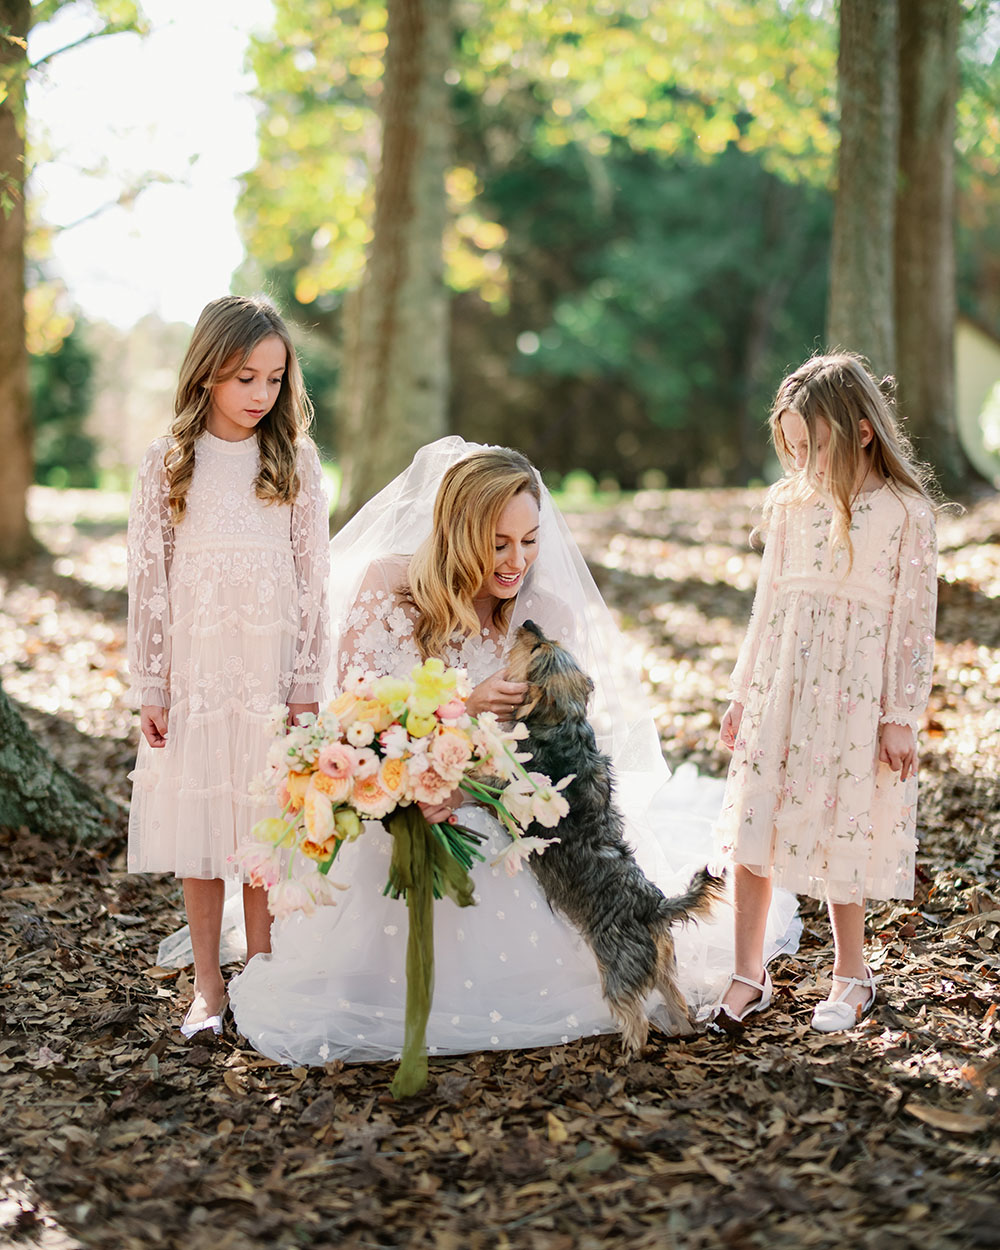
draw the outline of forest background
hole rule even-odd
[[[477,3],[454,5],[452,44],[446,51],[445,185],[443,279],[447,293],[446,427],[468,438],[520,445],[557,483],[579,470],[606,486],[743,484],[774,475],[763,426],[769,400],[782,374],[826,342],[838,141],[837,10],[828,0],[707,3]],[[298,325],[322,450],[335,461],[353,450],[343,413],[345,337],[372,233],[387,14],[380,2],[276,0],[272,28],[254,36],[248,53],[258,122],[259,160],[243,177],[238,216],[247,256],[232,282],[234,291],[269,290]],[[148,317],[128,330],[87,322],[51,264],[52,231],[29,183],[28,306],[36,480],[51,485],[126,485],[142,450],[169,420],[172,380],[190,328]],[[958,38],[954,206],[957,309],[991,339],[1000,341],[1000,97],[995,62],[999,23],[995,4],[965,3]],[[133,202],[160,177],[152,170],[123,186],[114,204]],[[28,161],[70,160],[30,132]],[[133,6],[111,5],[104,21],[142,23]],[[39,19],[68,7],[35,5]],[[848,343],[878,358],[878,343]],[[58,58],[35,72],[58,75]]]

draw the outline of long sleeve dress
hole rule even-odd
[[[230,983],[230,1001],[239,1030],[265,1055],[289,1063],[384,1060],[398,1057],[403,1042],[407,916],[405,902],[383,896],[392,849],[392,838],[378,822],[367,822],[362,838],[343,847],[330,875],[350,888],[338,895],[336,906],[320,908],[311,916],[295,915],[274,925],[272,956],[256,956]],[[477,904],[461,910],[447,897],[434,905],[435,963],[434,994],[426,1041],[431,1054],[543,1046],[617,1029],[602,996],[597,961],[576,930],[551,908],[527,868],[513,878],[491,863],[510,841],[489,811],[469,803],[461,808],[460,822],[484,834],[486,862],[472,868]],[[389,557],[372,563],[348,614],[335,659],[341,677],[351,667],[404,677],[421,661],[413,635],[414,609],[401,589],[406,580],[407,557]],[[711,821],[717,815],[721,783],[686,776],[666,787],[675,810],[656,812],[656,842],[644,866],[666,893],[678,893],[709,855]],[[731,924],[693,924],[675,929],[681,990],[696,1004],[724,978],[732,964]],[[490,627],[477,637],[457,638],[442,659],[450,666],[465,668],[474,687],[503,666],[506,639]],[[776,905],[768,950],[785,940],[795,907]],[[531,612],[560,637],[562,604],[543,606],[536,598]],[[659,997],[648,1005],[655,1021]]]
[[[205,432],[199,437],[185,516],[176,527],[171,523],[164,459],[170,440],[161,437],[150,446],[140,466],[130,512],[128,541],[129,649],[133,702],[169,708],[166,747],[153,749],[140,739],[129,824],[128,871],[172,872],[178,877],[238,879],[242,872],[230,859],[258,819],[272,813],[269,801],[255,798],[251,782],[262,773],[272,733],[272,710],[278,703],[319,701],[329,659],[327,584],[329,568],[328,504],[318,458],[312,442],[303,442],[298,455],[299,493],[293,505],[266,504],[253,493],[260,460],[257,438],[228,443]]]
[[[853,564],[844,550],[830,549],[831,508],[817,496],[801,504],[774,507],[750,623],[733,675],[731,697],[743,706],[718,830],[724,848],[735,860],[794,892],[841,903],[912,896],[916,845],[916,777],[904,781],[878,758],[880,726],[889,722],[917,730],[931,689],[936,604],[936,546],[933,508],[925,499],[886,484],[860,497],[852,513]]]

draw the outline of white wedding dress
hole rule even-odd
[[[361,839],[342,848],[330,875],[349,887],[333,906],[275,924],[272,956],[256,956],[230,984],[230,1000],[238,1028],[262,1054],[293,1064],[394,1059],[402,1049],[405,998],[406,904],[384,896],[392,840],[378,822],[369,822]],[[595,958],[574,928],[551,909],[528,868],[511,878],[490,863],[510,840],[489,812],[470,804],[460,809],[460,821],[483,833],[486,862],[473,867],[477,904],[461,910],[448,898],[434,903],[435,981],[427,1041],[431,1055],[542,1046],[617,1030],[603,998]],[[694,872],[712,858],[712,825],[719,813],[724,784],[685,767],[669,778],[648,709],[628,662],[624,643],[562,519],[544,492],[538,558],[518,598],[508,637],[524,619],[532,619],[567,646],[597,683],[591,715],[601,746],[615,761],[618,797],[640,865],[667,894],[681,892]],[[363,510],[333,541],[334,620],[334,659],[341,674],[353,665],[405,677],[420,659],[412,634],[412,609],[398,593],[407,560],[387,553],[413,551],[426,525],[442,467],[477,449],[452,437],[422,450],[411,468]],[[693,1007],[716,997],[732,968],[732,913],[724,902],[711,920],[675,929],[680,988]],[[474,686],[502,667],[505,639],[487,628],[479,637],[457,640],[445,663],[465,667]],[[777,892],[769,919],[767,953],[796,948],[799,927],[794,897]],[[652,995],[648,1011],[657,1020],[659,995]],[[185,957],[161,947],[160,961]]]

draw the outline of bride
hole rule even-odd
[[[510,721],[526,688],[505,678],[504,650],[521,622],[530,618],[571,651],[596,684],[591,716],[600,748],[614,760],[619,800],[640,865],[667,895],[681,891],[693,871],[710,859],[711,821],[718,814],[722,784],[683,768],[670,780],[650,714],[619,633],[560,514],[530,463],[514,450],[478,447],[451,436],[420,449],[410,467],[364,507],[331,542],[334,653],[337,678],[353,667],[402,677],[429,654],[467,670],[473,689],[467,707],[473,716],[489,710]],[[404,901],[383,897],[392,839],[378,822],[368,822],[364,836],[341,850],[333,874],[348,887],[336,905],[275,924],[272,955],[256,955],[230,984],[230,1002],[239,1029],[260,1053],[294,1064],[389,1059],[399,1056],[403,1038],[407,920]],[[486,862],[475,867],[476,906],[460,910],[445,898],[434,907],[435,983],[426,1043],[431,1054],[542,1046],[615,1030],[591,952],[571,925],[551,910],[529,870],[511,878],[492,863],[510,840],[490,813],[467,803],[456,819],[483,834]],[[692,1005],[714,1000],[732,967],[732,918],[725,904],[720,918],[676,932],[679,985]],[[769,924],[768,953],[795,943],[794,899],[777,894]],[[423,809],[429,820],[455,819],[452,808],[466,797],[456,790],[447,804]],[[659,1002],[650,999],[648,1011],[656,1022]]]

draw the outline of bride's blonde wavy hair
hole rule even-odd
[[[860,471],[866,460],[897,495],[902,490],[921,496],[934,506],[932,470],[915,459],[910,442],[894,414],[894,378],[888,377],[877,383],[863,358],[847,351],[814,356],[785,378],[779,387],[770,414],[770,437],[785,474],[769,491],[764,504],[763,521],[754,537],[765,531],[775,504],[804,504],[815,492],[817,424],[825,421],[830,431],[822,490],[834,506],[829,541],[832,548],[846,549],[850,566],[853,558],[850,530]],[[786,442],[780,418],[787,413],[798,413],[807,428],[808,456],[804,469],[796,469],[794,457]],[[863,448],[860,419],[869,420],[873,439]]]
[[[267,503],[293,504],[300,488],[296,465],[298,443],[305,436],[314,415],[288,329],[273,304],[265,297],[226,296],[208,303],[200,315],[180,369],[171,430],[172,442],[164,458],[172,523],[178,524],[186,512],[186,497],[194,472],[196,439],[204,432],[212,401],[212,387],[237,375],[259,342],[276,335],[286,347],[286,367],[276,402],[256,429],[261,464],[254,485],[256,497]]]
[[[456,632],[476,636],[482,627],[473,602],[496,563],[495,538],[499,519],[508,502],[526,490],[540,507],[541,494],[536,471],[524,455],[508,448],[488,448],[457,462],[444,474],[435,501],[431,533],[410,559],[406,593],[418,611],[414,635],[422,658],[440,657]],[[505,633],[515,600],[498,600],[492,614],[493,624]]]

